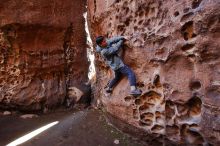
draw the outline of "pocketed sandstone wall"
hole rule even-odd
[[[145,131],[148,143],[154,144],[163,143],[167,145],[177,144],[188,145],[220,145],[219,126],[220,110],[219,106],[220,98],[220,77],[219,73],[220,63],[220,50],[219,46],[220,38],[220,11],[219,13],[220,3],[218,0],[185,0],[181,1],[175,0],[168,1],[156,0],[88,0],[90,24],[91,32],[94,40],[97,35],[105,35],[108,37],[119,35],[129,36],[129,40],[124,49],[124,62],[133,69],[137,76],[138,82],[138,86],[142,89],[143,93],[140,97],[135,98],[128,95],[129,91],[129,85],[127,79],[123,78],[115,88],[113,92],[110,96],[106,96],[103,89],[109,80],[113,77],[113,73],[104,63],[100,55],[96,53],[96,61],[97,81],[94,85],[95,91],[95,97],[102,102],[108,113],[120,119],[126,123],[134,126]]]
[[[83,14],[85,11],[86,0],[66,0],[62,1],[56,0],[32,0],[28,1],[22,0],[0,0],[0,83],[0,107],[2,108],[26,110],[45,110],[49,108],[53,108],[64,103],[70,90],[75,87],[83,91],[89,90],[85,84],[84,84],[87,80],[88,61],[86,55],[86,35],[84,27],[84,21]]]

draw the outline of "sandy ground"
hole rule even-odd
[[[87,109],[82,111],[64,111],[56,112],[51,114],[41,115],[37,118],[25,119],[20,118],[19,115],[0,116],[0,146],[3,146],[28,133],[45,125],[55,121],[59,121],[59,123],[35,137],[24,143],[20,145],[25,146],[112,146],[116,145],[123,146],[143,146],[132,138],[116,129],[107,122],[102,112],[97,110],[91,109]],[[115,140],[119,140],[119,144],[114,143]]]

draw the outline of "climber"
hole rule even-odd
[[[130,94],[136,96],[141,95],[142,91],[141,90],[136,88],[136,78],[134,72],[128,66],[124,64],[119,55],[120,49],[126,40],[127,40],[126,37],[118,36],[120,37],[114,37],[110,39],[107,40],[104,36],[98,36],[96,39],[96,45],[97,43],[96,51],[101,53],[101,55],[105,60],[108,66],[114,71],[115,77],[109,83],[106,88],[106,92],[109,93],[111,93],[114,87],[120,79],[122,74],[127,76],[130,84],[131,89]]]

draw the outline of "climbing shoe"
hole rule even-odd
[[[112,93],[112,88],[107,87],[105,91],[108,93]]]
[[[139,89],[136,89],[132,91],[131,90],[130,95],[137,96],[141,95],[142,93],[143,92]]]

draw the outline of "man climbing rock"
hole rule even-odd
[[[111,93],[114,87],[120,79],[122,75],[123,75],[127,76],[130,84],[131,90],[130,94],[136,96],[141,95],[142,91],[136,88],[136,77],[134,73],[131,69],[131,68],[124,64],[122,60],[119,55],[119,52],[122,47],[122,46],[126,40],[126,38],[121,36],[112,38],[107,40],[104,36],[100,36],[96,38],[97,48],[96,46],[96,51],[101,53],[101,55],[105,60],[106,62],[114,72],[115,74],[115,75],[114,79],[111,80],[107,86],[106,91],[107,93]]]

